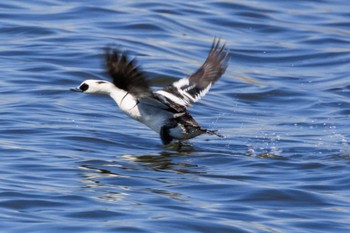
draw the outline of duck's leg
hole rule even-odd
[[[160,137],[162,141],[163,144],[166,145],[170,143],[174,138],[170,135],[170,129],[176,127],[177,125],[177,124],[176,120],[172,119],[173,120],[169,120],[168,123],[161,127],[160,132]]]

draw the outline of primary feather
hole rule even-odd
[[[161,90],[156,92],[157,94],[162,96],[164,101],[166,101],[170,105],[177,106],[178,109],[179,105],[185,108],[190,107],[192,103],[196,102],[202,98],[209,90],[214,83],[220,78],[225,71],[228,65],[229,59],[229,51],[225,49],[225,43],[220,47],[220,39],[214,39],[211,48],[207,57],[205,61],[201,67],[194,73],[188,77],[179,80],[166,87]]]

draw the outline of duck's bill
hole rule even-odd
[[[70,91],[78,92],[82,92],[83,91],[79,88],[70,88]]]

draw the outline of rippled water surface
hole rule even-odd
[[[350,147],[349,143],[350,87],[350,4],[342,0],[300,1],[150,1],[67,1],[41,0],[37,1],[3,1],[0,5],[0,106],[0,174],[0,227],[7,232],[283,232],[350,232]],[[103,49],[108,45],[119,47],[138,57],[138,62],[153,81],[156,89],[194,72],[204,61],[214,35],[224,39],[231,51],[231,61],[226,73],[203,100],[189,110],[203,127],[218,129],[226,137],[222,139],[210,136],[197,137],[181,148],[163,147],[158,135],[139,123],[127,118],[108,97],[84,95],[68,91],[86,79],[108,79],[103,68]]]

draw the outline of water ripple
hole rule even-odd
[[[14,1],[0,3],[0,42],[1,93],[0,166],[0,226],[7,232],[60,232],[162,232],[178,230],[191,232],[349,232],[349,173],[350,151],[348,125],[350,109],[349,60],[349,21],[348,2],[337,0],[308,1],[204,1],[199,4],[195,2],[171,1],[125,2],[105,1],[66,2],[41,0],[24,2]],[[157,89],[194,72],[204,61],[214,36],[221,37],[231,50],[231,60],[227,72],[214,86],[205,99],[188,110],[204,128],[218,129],[226,138],[220,138],[204,135],[182,145],[162,146],[158,135],[144,126],[125,117],[109,97],[81,95],[67,91],[87,79],[107,79],[103,65],[104,47],[111,46],[127,51],[138,63]]]

